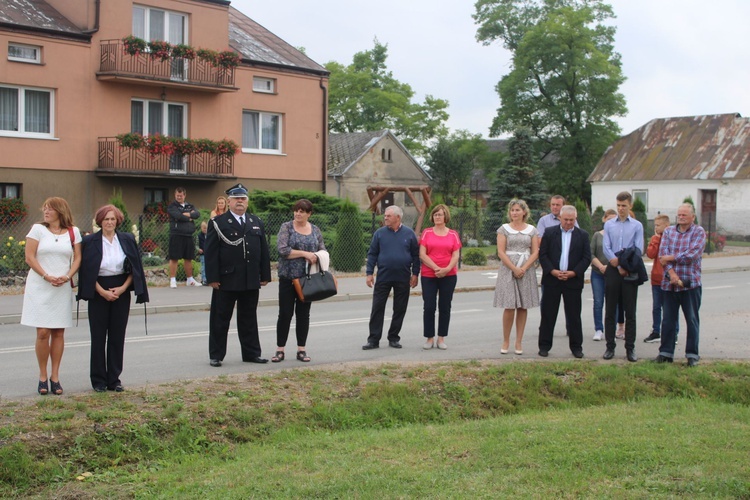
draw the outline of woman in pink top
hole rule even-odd
[[[437,348],[442,349],[448,349],[444,339],[448,334],[452,297],[457,281],[457,265],[462,245],[458,233],[445,225],[451,220],[448,206],[440,204],[434,207],[430,215],[434,227],[425,229],[421,236],[419,256],[422,263],[421,270],[421,282],[424,307],[423,318],[425,343],[423,349],[429,349],[434,348],[436,304],[439,311],[438,334]]]

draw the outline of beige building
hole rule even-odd
[[[70,202],[76,216],[87,217],[110,197],[115,189],[121,189],[130,214],[139,214],[147,203],[172,198],[174,187],[183,186],[188,189],[188,200],[202,208],[211,208],[216,196],[238,181],[252,188],[283,190],[297,188],[326,191],[327,70],[228,4],[226,0],[114,0],[0,0],[0,197],[23,197],[33,220],[40,204],[48,196],[62,196]],[[235,156],[211,152],[151,155],[142,149],[121,148],[116,135],[133,132],[218,141],[229,139],[241,147]],[[173,45],[184,44],[198,52],[198,57],[152,57],[153,49],[130,55],[122,39],[130,34],[147,41],[165,40]],[[198,49],[235,52],[241,60],[236,68],[208,62]]]
[[[341,198],[347,198],[364,210],[368,209],[373,194],[371,188],[376,187],[405,187],[412,188],[428,186],[431,178],[406,149],[400,141],[388,130],[380,131],[330,134],[329,140],[328,179],[326,194]],[[388,194],[378,206],[377,211],[382,213],[387,206],[394,204],[403,208],[407,222],[416,220],[417,210],[413,201],[403,191],[395,191]],[[413,193],[418,205],[424,203],[421,194],[414,189]]]

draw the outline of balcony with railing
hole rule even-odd
[[[216,66],[205,60],[195,58],[190,60],[183,58],[172,58],[165,60],[154,58],[147,52],[143,52],[133,55],[129,54],[121,40],[105,40],[101,42],[100,67],[97,78],[102,81],[122,81],[126,82],[177,88],[189,88],[200,91],[217,93],[224,92],[233,92],[239,90],[234,86],[235,76],[235,68],[231,67]]]
[[[230,178],[234,177],[233,165],[234,161],[234,155],[205,152],[186,154],[163,154],[153,155],[146,148],[136,149],[121,146],[117,138],[113,137],[100,137],[98,144],[98,167],[96,171],[98,175],[119,176],[164,177],[185,176],[191,178],[209,179]]]

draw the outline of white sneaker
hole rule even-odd
[[[601,330],[597,330],[593,338],[594,341],[601,341],[603,336],[603,332]]]
[[[175,279],[171,279],[170,282],[170,288],[177,288],[177,284]]]
[[[188,280],[186,284],[187,286],[200,287],[202,286],[201,283],[200,283],[193,279],[189,280]]]

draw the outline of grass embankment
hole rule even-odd
[[[684,495],[750,497],[750,363],[704,363],[695,369],[644,362],[632,365],[585,362],[541,363],[483,363],[473,362],[412,366],[387,365],[343,371],[305,370],[188,382],[130,392],[38,398],[32,401],[3,403],[0,408],[0,496],[117,497],[139,496],[235,498],[262,497],[438,497],[661,496]]]

